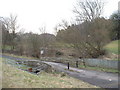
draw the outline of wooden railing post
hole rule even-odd
[[[76,66],[78,69],[78,61],[76,61]]]
[[[69,69],[69,61],[68,63],[68,71]]]

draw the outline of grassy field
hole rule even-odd
[[[104,47],[107,51],[115,54],[120,54],[120,50],[118,50],[119,45],[118,47],[118,42],[120,42],[120,40],[115,40],[117,41],[113,41],[108,44]]]
[[[3,80],[2,84],[3,83],[2,87],[5,88],[97,88],[97,87],[84,82],[73,78],[68,76],[66,76],[62,77],[61,74],[59,74],[53,73],[55,74],[50,73],[46,73],[44,72],[39,75],[37,75],[31,74],[25,71],[23,71],[12,66],[8,64],[4,64],[3,62],[3,77],[4,75],[2,82]],[[0,58],[0,62],[2,62],[2,58]]]

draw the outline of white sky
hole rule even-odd
[[[75,16],[72,11],[73,10],[73,6],[75,5],[77,0],[0,0],[1,5],[0,6],[0,16],[7,17],[11,14],[10,13],[14,14],[18,16],[18,23],[20,26],[20,28],[24,28],[27,32],[31,31],[35,33],[40,33],[39,29],[37,28],[44,26],[46,26],[46,31],[49,33],[54,33],[54,28],[57,23],[61,22],[62,19],[64,19],[68,21],[70,21],[75,18],[73,17]],[[106,3],[104,9],[103,17],[109,17],[112,13],[118,9],[118,1],[120,1],[120,0],[104,0]]]

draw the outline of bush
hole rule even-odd
[[[106,54],[106,50],[101,50],[96,52],[95,52],[89,55],[93,58],[98,58],[98,57]]]
[[[59,56],[64,55],[63,52],[57,51],[56,54],[56,56]]]

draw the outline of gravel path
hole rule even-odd
[[[94,85],[104,88],[118,88],[118,74],[113,73],[109,73],[100,71],[87,70],[83,69],[79,69],[71,67],[70,66],[70,70],[67,70],[67,66],[63,64],[59,63],[49,62],[43,62],[51,65],[53,66],[53,67],[63,72],[65,72],[69,75],[78,79],[82,80],[91,84]]]

